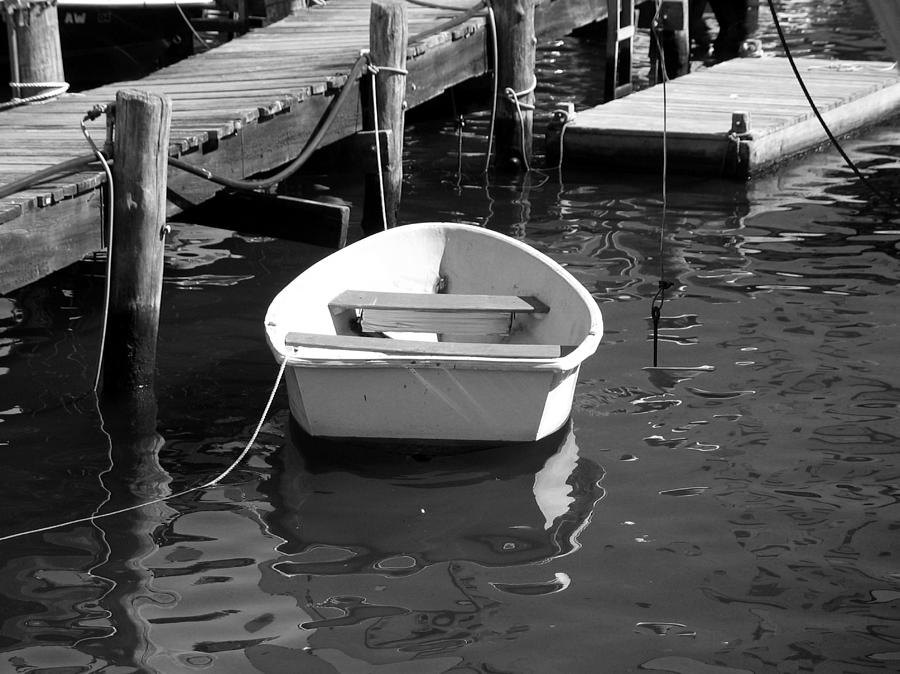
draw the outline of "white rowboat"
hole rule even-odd
[[[447,223],[419,223],[380,232],[336,252],[304,271],[273,299],[264,321],[268,343],[279,364],[287,359],[285,376],[292,416],[309,435],[321,437],[466,442],[519,442],[540,439],[560,428],[569,417],[580,364],[596,350],[603,332],[599,307],[585,288],[560,265],[521,241],[480,227]]]

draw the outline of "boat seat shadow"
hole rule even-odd
[[[347,289],[329,302],[329,309],[336,316],[349,311],[362,332],[417,332],[469,336],[510,334],[515,314],[546,314],[551,309],[537,298],[509,295],[475,295],[459,294],[380,292]]]

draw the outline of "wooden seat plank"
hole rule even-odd
[[[364,309],[424,311],[439,312],[485,312],[548,313],[549,307],[538,299],[529,296],[425,293],[380,292],[359,290],[347,290],[332,299],[328,306],[335,309]]]
[[[381,338],[350,335],[331,335],[295,332],[289,332],[285,338],[285,345],[291,347],[308,347],[340,350],[369,351],[381,353],[426,357],[442,356],[541,359],[554,359],[572,351],[575,347],[546,344],[475,343],[463,342],[432,342]]]

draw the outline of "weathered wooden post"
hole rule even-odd
[[[388,130],[387,139],[388,147],[384,147],[385,135],[380,135],[381,151],[387,153],[388,164],[383,170],[384,214],[382,210],[378,173],[366,175],[364,206],[361,226],[368,235],[385,227],[396,227],[401,195],[403,139],[406,102],[406,77],[405,73],[408,32],[405,3],[399,0],[373,0],[370,13],[370,52],[371,64],[379,71],[371,76],[375,78],[375,87],[377,126],[380,131]],[[364,101],[368,101],[365,127],[371,130],[375,128],[369,85],[364,80],[362,86],[366,87]]]
[[[526,168],[530,164],[532,152],[534,89],[536,85],[535,68],[536,37],[535,32],[535,0],[503,0],[493,4],[498,40],[497,50],[498,100],[495,134],[497,152],[496,159],[498,168],[505,170]]]
[[[167,167],[171,103],[168,98],[136,90],[121,90],[116,97],[113,179],[115,188],[113,241],[109,253],[111,257],[111,284],[106,347],[103,365],[103,394],[124,395],[153,390],[165,238]]]
[[[24,98],[44,93],[65,85],[56,0],[2,0],[2,8],[7,31],[12,93],[14,98]]]

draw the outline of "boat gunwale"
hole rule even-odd
[[[500,370],[529,369],[571,372],[596,351],[603,334],[603,322],[601,313],[596,301],[582,284],[559,263],[527,243],[499,232],[475,225],[447,222],[419,222],[400,226],[375,235],[402,236],[402,232],[409,232],[421,229],[439,229],[465,232],[473,235],[493,238],[535,259],[562,278],[584,305],[590,319],[587,331],[570,352],[552,358],[532,358],[485,356],[469,356],[384,354],[376,350],[365,350],[294,346],[274,343],[273,337],[274,327],[269,313],[266,317],[266,339],[279,365],[286,359],[289,366],[306,368],[323,367],[373,368],[406,367],[427,367],[455,369],[495,369]],[[347,247],[319,261],[299,275],[274,298],[270,307],[276,303],[283,293],[287,293],[293,284],[308,271],[341,255]],[[363,239],[351,245],[364,245],[368,239]],[[295,330],[285,329],[285,335]]]

